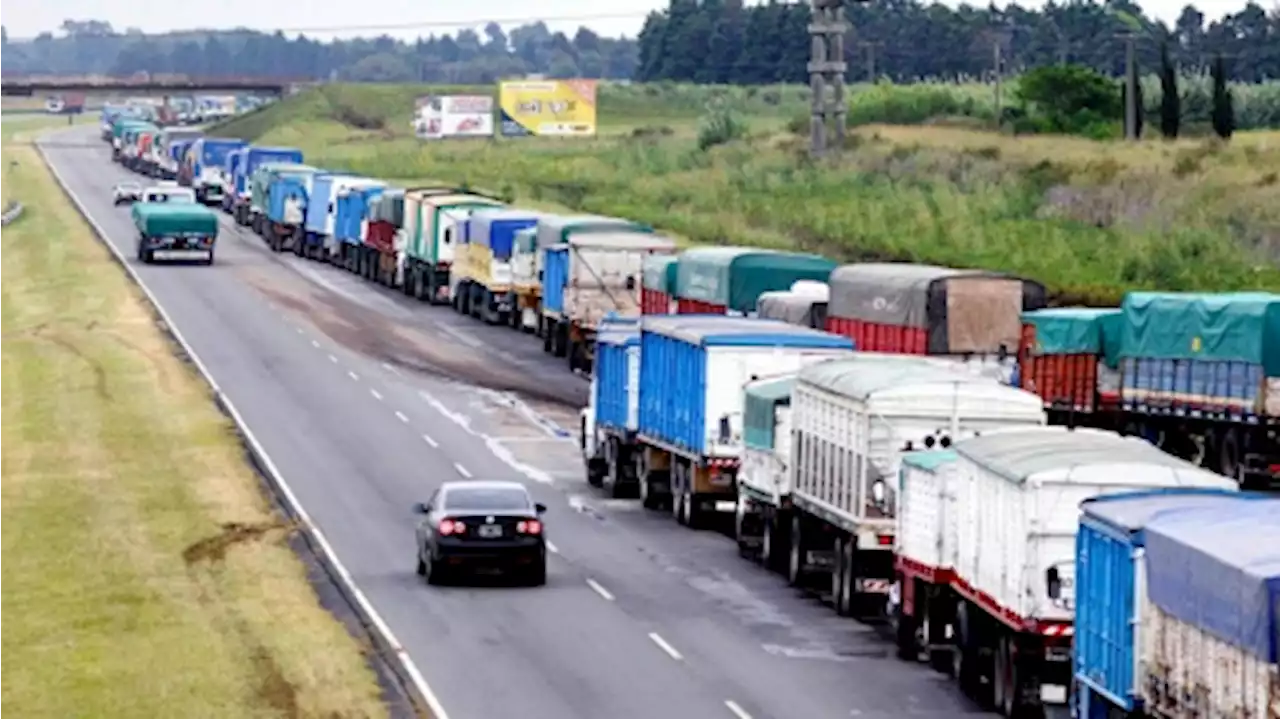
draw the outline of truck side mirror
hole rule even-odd
[[[1060,575],[1057,567],[1050,567],[1046,572],[1046,593],[1050,599],[1057,600],[1061,597],[1062,584]]]

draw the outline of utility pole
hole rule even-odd
[[[994,104],[996,127],[998,131],[1002,126],[1002,102],[1003,50],[1003,44],[1001,38],[997,38],[993,46],[994,90]]]
[[[818,158],[827,151],[827,139],[830,132],[839,148],[844,144],[846,114],[844,81],[846,68],[843,39],[848,29],[844,14],[844,0],[811,0],[811,21],[807,29],[811,39],[811,57],[808,66],[811,90],[811,155]]]
[[[1125,80],[1126,86],[1125,119],[1125,133],[1126,139],[1132,141],[1138,139],[1137,134],[1137,87],[1135,45],[1135,35],[1129,31],[1118,36],[1126,42]]]
[[[877,80],[876,67],[876,49],[884,44],[883,43],[870,41],[861,41],[857,44],[863,49],[865,53],[867,71],[867,81],[873,85]]]

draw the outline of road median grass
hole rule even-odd
[[[14,142],[6,131],[4,194],[25,204],[25,215],[3,232],[3,502],[3,703],[15,717],[386,717],[377,682],[356,638],[321,606],[303,564],[286,543],[294,529],[273,510],[228,420],[214,407],[206,385],[179,359],[144,301],[68,202],[29,142]]]
[[[224,130],[263,144],[289,144],[304,149],[308,164],[360,173],[408,185],[424,181],[464,182],[514,195],[518,204],[616,215],[644,221],[695,244],[741,244],[816,251],[841,261],[896,260],[1010,271],[1046,282],[1058,303],[1115,304],[1127,289],[1201,290],[1280,289],[1280,131],[1241,132],[1229,144],[1205,138],[1175,141],[1101,142],[1065,137],[1011,137],[959,123],[908,127],[869,124],[853,129],[839,160],[814,163],[806,154],[807,128],[787,122],[797,103],[789,90],[735,88],[721,97],[680,88],[635,86],[600,93],[600,137],[593,139],[536,138],[423,142],[412,137],[407,123],[413,88],[335,86],[286,99],[247,121],[231,121]],[[687,129],[698,98],[746,118],[737,134],[709,147]],[[351,119],[370,108],[397,108],[363,124],[354,126]]]

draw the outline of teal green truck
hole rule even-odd
[[[132,207],[132,218],[138,232],[136,255],[138,260],[148,264],[158,261],[193,261],[207,266],[213,263],[218,227],[217,215],[207,207],[194,203],[141,202]]]

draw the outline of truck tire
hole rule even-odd
[[[833,583],[837,591],[833,599],[837,614],[841,616],[855,616],[865,604],[864,597],[855,595],[854,589],[857,572],[857,564],[855,560],[856,537],[841,537],[836,540],[835,554],[836,570],[833,574],[837,576]]]
[[[804,566],[804,558],[807,548],[804,544],[802,521],[799,513],[792,514],[787,571],[788,583],[792,586],[800,587],[804,582],[806,574]]]
[[[895,623],[896,653],[899,659],[913,662],[919,659],[920,648],[917,639],[917,633],[919,626],[916,616],[907,614],[904,609],[904,602],[900,600],[895,609]],[[911,578],[899,575],[899,580],[902,587],[900,595],[904,597],[907,593],[905,583],[916,581]],[[915,606],[918,614],[920,607],[918,599]],[[919,597],[921,592],[915,591],[914,596]]]

